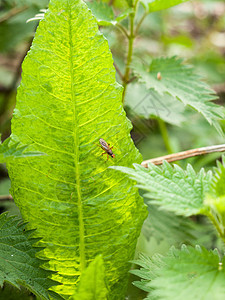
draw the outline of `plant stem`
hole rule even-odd
[[[219,225],[214,216],[211,212],[207,212],[207,214],[206,214],[211,221],[215,227],[218,233],[224,244],[225,244],[225,240],[224,231],[223,233]]]
[[[126,39],[129,39],[129,35],[127,31],[123,26],[118,23],[117,23],[116,27],[128,38]]]
[[[159,119],[157,119],[159,127],[164,143],[167,150],[169,154],[173,153],[173,150],[169,140],[169,137],[165,122],[163,120]]]
[[[136,36],[140,28],[140,27],[142,24],[145,18],[148,14],[148,13],[146,10],[145,12],[142,16],[136,27],[135,33],[135,37]]]
[[[128,47],[128,51],[126,64],[125,73],[123,77],[123,88],[124,86],[122,101],[124,103],[125,96],[128,82],[129,82],[130,69],[130,65],[132,60],[133,48],[133,43],[135,38],[134,29],[134,22],[137,6],[138,1],[136,1],[133,8],[134,10],[130,15],[130,30],[128,38],[129,42]]]
[[[172,162],[184,159],[191,157],[218,152],[225,152],[225,144],[220,144],[222,145],[216,145],[199,148],[188,150],[159,157],[147,160],[142,162],[142,166],[146,167],[147,168],[149,163],[154,163],[152,164],[158,165],[162,164],[165,159],[168,162]]]

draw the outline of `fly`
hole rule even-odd
[[[112,152],[112,148],[114,148],[109,146],[111,145],[107,143],[104,139],[100,138],[99,141],[101,146],[97,145],[102,148],[105,152],[102,153],[102,155],[107,154],[107,159],[108,161],[108,157],[111,156],[113,158],[115,158],[115,154]]]

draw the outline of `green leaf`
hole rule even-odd
[[[154,0],[141,0],[141,2],[148,11],[149,13],[166,9],[184,2],[187,2],[188,0]]]
[[[158,167],[153,164],[149,164],[148,168],[145,168],[137,164],[134,164],[135,169],[123,167],[110,167],[112,168],[128,174],[130,178],[134,180],[139,184],[136,186],[148,192],[144,196],[150,199],[150,203],[158,205],[163,209],[176,213],[178,215],[189,216],[199,214],[203,212],[205,207],[204,204],[204,199],[206,194],[210,188],[212,174],[209,170],[206,174],[203,168],[197,175],[190,164],[185,171],[175,164],[173,168],[168,162],[164,161],[162,167]]]
[[[106,26],[115,25],[116,23],[114,13],[112,7],[107,4],[108,3],[103,3],[102,1],[98,2],[96,1],[92,1],[94,2],[87,2],[88,7],[90,8],[93,14],[96,18],[100,26]]]
[[[97,255],[102,254],[106,271],[106,283],[109,288],[109,299],[123,299],[126,291],[127,273],[131,264],[127,262],[133,258],[136,243],[146,212],[143,202],[132,182],[124,175],[108,169],[108,166],[117,165],[131,166],[134,161],[140,163],[142,159],[130,136],[131,123],[126,119],[122,104],[122,88],[116,83],[112,57],[107,42],[100,33],[95,19],[86,5],[81,0],[52,0],[49,5],[49,9],[40,23],[31,48],[23,64],[22,82],[18,91],[16,110],[12,122],[12,131],[23,144],[33,143],[31,150],[45,152],[47,156],[25,159],[15,165],[9,164],[9,172],[12,183],[11,193],[25,220],[29,222],[29,228],[37,228],[36,235],[44,237],[39,243],[47,248],[39,256],[51,260],[46,266],[59,272],[52,277],[64,285],[53,289],[66,297],[74,294],[81,274],[89,264]],[[112,146],[116,158],[101,156],[103,150],[97,146],[101,137]]]
[[[214,192],[216,196],[220,197],[221,196],[225,196],[225,156],[223,156],[222,158],[222,162],[221,164],[218,160],[217,163],[217,168],[214,168],[214,174],[212,179],[212,183],[213,191]]]
[[[135,115],[146,118],[146,119],[151,118],[159,118],[170,124],[175,125],[181,125],[185,120],[183,113],[184,111],[184,106],[178,101],[171,96],[166,94],[161,95],[155,91],[151,90],[147,90],[143,84],[129,84],[127,88],[126,96],[125,101],[125,105],[129,107]]]
[[[196,246],[195,248],[183,246],[181,250],[173,248],[170,251],[167,256],[156,255],[151,258],[143,256],[136,263],[142,267],[141,269],[132,271],[132,273],[142,278],[141,282],[135,282],[134,284],[145,291],[150,292],[147,299],[168,300],[177,300],[184,299],[191,300],[195,299],[214,300],[219,300],[223,299],[225,292],[224,279],[225,281],[225,270],[223,267],[225,261],[224,257],[221,261],[217,251],[209,251],[202,247]]]
[[[175,245],[179,246],[183,243],[194,244],[198,238],[198,234],[202,233],[202,229],[201,231],[200,225],[195,224],[191,219],[180,216],[175,215],[174,213],[163,210],[156,206],[148,202],[148,208],[149,214],[147,219],[146,219],[142,228],[142,231],[147,240],[153,237],[159,243],[163,241],[167,241],[170,246]]]
[[[112,7],[108,4],[101,1],[100,2],[96,1],[92,1],[94,2],[87,2],[88,7],[90,8],[93,14],[96,18],[99,26],[109,26],[114,25],[114,26],[119,22],[127,17],[132,10],[130,9],[128,9],[122,13],[117,17],[115,17]]]
[[[14,158],[23,158],[31,156],[39,156],[44,154],[44,153],[37,151],[27,151],[29,146],[28,145],[24,145],[21,143],[14,140],[14,135],[10,135],[12,136],[7,139],[1,144],[0,145],[0,163],[4,163]]]
[[[162,97],[167,93],[174,97],[175,99],[179,99],[185,106],[188,105],[202,114],[208,122],[214,126],[221,134],[221,129],[218,121],[224,119],[225,116],[223,107],[215,104],[211,101],[217,98],[214,92],[207,84],[200,81],[200,76],[194,73],[194,71],[192,67],[183,64],[183,60],[174,56],[170,58],[163,58],[153,59],[150,66],[138,63],[134,63],[134,71],[139,78],[140,82],[144,83],[147,89],[152,89],[158,92]],[[160,79],[158,79],[158,73],[160,73]]]
[[[98,255],[89,265],[82,275],[81,274],[80,282],[78,286],[78,291],[75,295],[71,297],[71,300],[102,300],[106,300],[108,291],[105,285],[105,271],[103,259],[99,256]]]
[[[35,256],[40,250],[40,248],[34,248],[33,245],[38,240],[30,238],[31,231],[23,231],[26,224],[22,224],[21,221],[14,217],[7,217],[7,213],[5,213],[0,215],[0,286],[3,286],[3,282],[8,282],[18,288],[22,285],[27,288],[42,299],[49,299],[49,294],[55,299],[62,299],[60,296],[53,292],[47,290],[52,287],[59,284],[59,283],[49,278],[54,272],[40,268],[44,261],[37,258]]]

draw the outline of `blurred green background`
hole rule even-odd
[[[196,71],[218,94],[217,104],[224,106],[225,96],[225,0],[198,0],[187,2],[167,10],[153,13],[147,16],[140,29],[134,45],[134,58],[141,60],[151,57],[171,56],[178,55],[194,66]],[[144,88],[131,83],[128,87],[125,102],[125,109],[133,124],[132,136],[136,145],[145,159],[166,155],[168,152],[160,130],[159,124],[154,117],[150,118],[152,110],[160,109],[163,114],[167,116],[168,121],[166,124],[172,152],[182,151],[188,149],[224,143],[224,138],[212,127],[198,113],[179,105],[167,107],[162,103],[151,103],[146,114],[137,107],[137,101],[144,98],[146,92]],[[42,9],[47,8],[48,0],[0,0],[0,129],[2,141],[10,135],[10,125],[16,98],[16,91],[21,79],[21,64],[31,45],[38,21],[26,23],[27,19],[34,17]],[[178,246],[183,243],[192,244],[200,243],[208,248],[217,247],[222,249],[210,225],[206,223],[204,218],[187,219],[176,217],[170,213],[161,211],[154,207],[149,208],[149,216],[145,223],[137,247],[137,252],[144,252],[150,255],[156,252],[165,253],[171,245]],[[111,26],[99,28],[107,38],[117,68],[124,74],[127,47],[127,42],[119,30]],[[20,214],[12,200],[8,199],[10,184],[5,166],[0,164],[0,206],[1,212],[9,210],[11,214]],[[197,172],[202,166],[208,169],[216,165],[216,159],[221,157],[220,152],[208,155],[189,159],[179,162],[180,166],[185,167],[187,163],[191,163]],[[5,286],[0,293],[0,299],[34,299],[33,294],[21,292],[13,292],[11,287]],[[143,293],[130,285],[128,292],[129,299],[143,299]],[[117,4],[114,12],[119,13],[120,9]],[[143,8],[139,7],[139,18],[143,12]],[[119,74],[117,74],[117,80],[121,82]],[[122,25],[127,26],[126,18]],[[225,121],[221,127],[225,127]]]

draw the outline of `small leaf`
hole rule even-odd
[[[178,300],[182,299],[189,300],[197,299],[212,300],[220,300],[224,298],[225,292],[225,287],[224,283],[225,279],[225,271],[224,266],[225,258],[221,262],[217,251],[209,251],[202,247],[196,246],[195,248],[182,246],[181,250],[173,248],[169,251],[168,255],[164,257],[160,255],[156,255],[151,258],[142,255],[140,259],[136,263],[143,267],[139,270],[132,271],[132,273],[142,278],[141,282],[133,282],[136,286],[150,293],[146,299],[169,300]]]
[[[222,161],[222,165],[218,160],[217,163],[217,168],[214,168],[214,174],[212,180],[212,184],[213,192],[214,192],[216,196],[225,196],[225,156],[223,156]]]
[[[15,158],[22,158],[32,156],[39,156],[44,154],[44,153],[37,151],[27,151],[29,146],[28,145],[24,145],[21,143],[16,141],[14,135],[10,135],[12,136],[7,139],[1,144],[0,145],[0,163],[4,163],[9,160]]]
[[[141,0],[141,2],[148,11],[150,13],[156,11],[158,11],[166,9],[184,2],[189,1],[187,0],[153,0]]]
[[[208,85],[200,81],[200,76],[194,73],[193,68],[187,65],[184,65],[182,59],[178,59],[177,57],[173,57],[169,58],[163,58],[153,59],[149,67],[143,64],[138,63],[134,63],[134,71],[139,78],[140,82],[144,83],[147,89],[152,89],[158,92],[162,97],[167,93],[174,97],[175,99],[179,99],[184,105],[188,105],[202,114],[209,123],[214,126],[221,134],[221,129],[218,121],[223,119],[225,117],[224,110],[221,106],[215,104],[210,100],[215,100],[217,97],[212,89],[210,89]],[[160,71],[161,81],[156,77]]]
[[[161,209],[155,205],[148,201],[148,208],[149,214],[147,219],[146,219],[142,228],[142,231],[144,235],[148,240],[153,237],[159,243],[164,240],[171,246],[174,245],[180,245],[183,243],[194,244],[198,238],[199,235],[202,234],[202,228],[197,224],[193,222],[190,218],[186,218],[182,216],[178,216],[171,212],[166,211]]]
[[[112,7],[108,4],[101,1],[94,1],[92,2],[87,2],[88,7],[90,8],[93,14],[96,18],[99,26],[108,26],[115,25],[122,20],[127,17],[132,10],[130,9],[128,9],[116,17],[114,14]]]
[[[145,168],[137,164],[134,164],[135,169],[123,167],[110,167],[123,172],[129,175],[129,177],[137,182],[137,187],[148,192],[144,196],[150,199],[150,203],[158,205],[163,209],[173,212],[178,215],[189,216],[202,213],[204,210],[204,199],[206,194],[210,188],[211,179],[212,175],[210,171],[206,173],[203,169],[198,173],[196,174],[191,165],[188,165],[186,170],[181,169],[179,166],[175,165],[173,167],[167,162],[165,160],[162,167],[158,167],[153,164],[149,164],[148,168]]]
[[[89,265],[82,274],[80,280],[78,287],[78,291],[75,295],[70,298],[72,300],[88,300],[86,299],[106,300],[107,298],[108,291],[105,284],[105,273],[104,264],[103,260],[101,256],[97,256]]]
[[[40,248],[34,248],[33,245],[37,240],[29,237],[32,231],[24,231],[25,224],[19,224],[21,221],[14,217],[7,217],[7,213],[0,214],[0,286],[2,286],[4,282],[8,282],[18,288],[21,285],[27,288],[42,299],[49,299],[49,293],[55,299],[63,299],[55,293],[48,291],[48,289],[59,284],[59,283],[48,278],[50,276],[55,272],[43,269],[39,266],[45,262],[35,257],[36,253],[42,249]]]
[[[168,94],[164,94],[162,95],[153,90],[147,90],[143,84],[130,84],[127,88],[126,98],[125,101],[125,105],[129,106],[132,111],[136,114],[141,117],[147,118],[159,118],[170,124],[175,125],[181,125],[185,120],[183,113],[184,112],[184,108],[183,104],[178,101]]]

